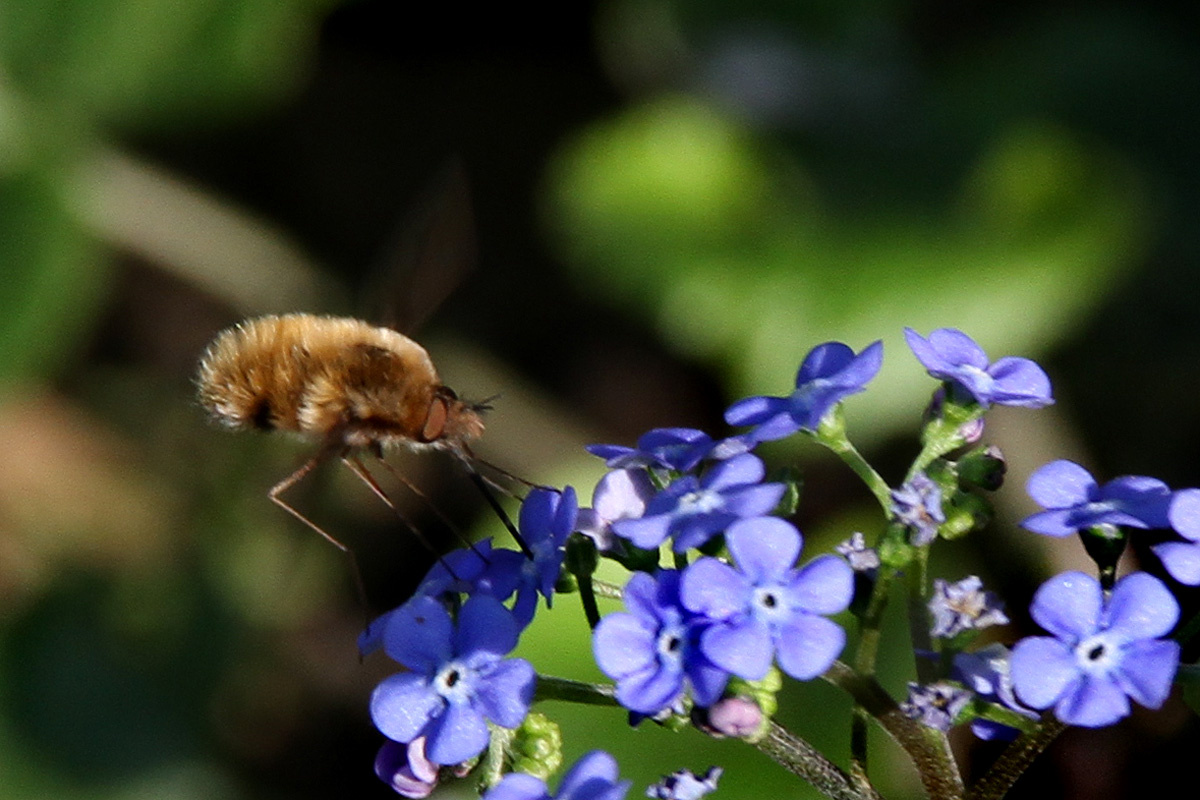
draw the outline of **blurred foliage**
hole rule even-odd
[[[902,209],[845,219],[825,209],[801,161],[780,150],[772,156],[734,120],[693,101],[671,98],[626,113],[622,118],[594,128],[563,155],[551,187],[555,229],[587,289],[624,307],[637,307],[657,320],[665,338],[686,357],[709,361],[732,375],[730,394],[787,393],[784,380],[813,342],[832,340],[852,342],[858,350],[884,332],[901,353],[900,328],[961,327],[1002,354],[1034,353],[1073,330],[1145,248],[1143,201],[1135,173],[1112,154],[1087,150],[1064,131],[1048,126],[1021,126],[1005,131],[964,178],[962,194],[943,212],[915,214]],[[852,403],[860,436],[894,433],[928,388],[920,371],[885,372],[862,403]],[[1020,309],[1021,326],[1011,325],[1013,309]]]
[[[337,310],[352,278],[315,268],[304,253],[387,251],[385,222],[433,164],[459,148],[474,174],[485,263],[447,317],[471,347],[444,335],[425,338],[450,384],[501,392],[483,454],[546,483],[574,483],[585,502],[601,467],[578,457],[583,440],[628,442],[648,424],[695,424],[720,432],[720,410],[738,395],[787,392],[800,357],[819,341],[886,342],[888,359],[872,390],[847,403],[851,434],[887,465],[901,461],[930,384],[903,347],[900,327],[962,326],[996,357],[1022,353],[1048,362],[1061,403],[1039,430],[1026,416],[988,431],[1033,450],[1059,444],[1115,473],[1143,471],[1198,485],[1200,326],[1196,325],[1200,157],[1196,151],[1200,54],[1191,17],[1155,3],[756,2],[623,0],[547,10],[431,8],[423,25],[391,0],[51,0],[0,0],[0,794],[7,798],[391,796],[369,771],[377,736],[365,716],[366,696],[389,664],[353,657],[363,614],[343,560],[267,502],[264,491],[307,453],[287,441],[213,434],[190,402],[190,373],[203,342],[240,314],[282,309]],[[725,764],[722,799],[810,795],[747,748],[645,725],[629,735],[621,712],[557,707],[568,760],[593,747],[611,747],[639,788],[667,769]],[[362,486],[331,468],[295,493],[358,549],[369,597],[380,606],[399,601],[425,563]],[[1195,722],[1172,714],[1132,721],[1106,738],[1066,737],[1058,765],[1080,775],[1078,752],[1099,751],[1093,798],[1167,786],[1172,755],[1195,745]],[[871,520],[852,481],[820,454],[809,461],[801,512],[810,557]],[[956,541],[937,557],[947,576],[976,569],[1019,610],[1040,570],[1041,544],[1022,541],[1020,562],[1004,567],[1011,536]],[[596,679],[576,597],[563,597],[521,645],[549,673]],[[843,759],[845,722],[807,711],[843,702],[821,683],[789,687],[783,706],[800,732]],[[424,458],[401,466],[464,526],[482,507],[459,476]],[[887,796],[911,795],[910,774],[880,736],[874,770],[895,772]],[[885,649],[887,687],[899,695],[911,667],[899,647]],[[1002,500],[1021,494],[1018,455]]]

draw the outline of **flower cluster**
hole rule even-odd
[[[1166,571],[1180,583],[1200,586],[1200,488],[1173,490],[1158,479],[1129,475],[1101,484],[1079,464],[1059,459],[1033,472],[1026,490],[1043,509],[1020,522],[1030,532],[1056,537],[1078,535],[1097,566],[1097,577],[1071,571],[1046,580],[1033,599],[1029,616],[1047,632],[1001,645],[1008,619],[1002,601],[974,574],[956,581],[925,577],[931,547],[985,526],[992,517],[986,495],[1001,488],[1006,467],[998,449],[976,444],[984,433],[984,413],[994,405],[1039,408],[1053,403],[1049,379],[1037,363],[1012,356],[991,363],[982,349],[962,331],[943,328],[924,336],[905,328],[904,337],[920,365],[939,382],[925,417],[920,452],[899,485],[889,486],[847,439],[839,404],[864,390],[882,367],[883,345],[878,340],[858,352],[839,342],[822,343],[803,357],[790,395],[748,397],[729,406],[724,419],[746,431],[720,439],[687,427],[647,431],[634,446],[591,445],[608,470],[593,488],[591,508],[578,508],[574,489],[534,489],[523,499],[516,528],[521,550],[480,542],[440,558],[409,602],[375,621],[362,636],[363,653],[381,649],[406,670],[382,681],[371,696],[371,716],[387,740],[375,761],[378,775],[404,797],[426,797],[448,772],[464,773],[481,758],[487,800],[623,800],[629,789],[611,755],[596,750],[579,759],[552,794],[544,779],[557,768],[557,737],[529,713],[537,677],[528,661],[510,656],[522,630],[559,591],[578,591],[592,632],[592,657],[612,684],[594,689],[596,697],[621,704],[635,724],[646,718],[756,743],[771,733],[775,758],[789,739],[770,723],[783,676],[805,682],[822,676],[853,695],[861,712],[852,722],[858,740],[866,743],[865,714],[898,707],[911,719],[886,724],[926,725],[921,742],[964,722],[982,739],[1009,739],[1042,726],[1038,712],[1049,708],[1064,723],[1097,728],[1128,716],[1132,702],[1156,709],[1166,702],[1179,665],[1181,643],[1169,637],[1179,622],[1180,606],[1164,582],[1142,571],[1116,577],[1129,528],[1173,530],[1184,539],[1153,545]],[[881,524],[873,534],[856,531],[831,553],[801,561],[806,539],[789,518],[799,489],[791,478],[770,479],[757,445],[797,434],[831,449],[862,478],[881,507]],[[904,576],[917,676],[902,703],[883,702],[874,662],[889,592]],[[701,775],[680,769],[646,790],[649,797],[694,800],[716,790],[720,767]],[[614,560],[630,572],[624,586],[603,585],[608,596],[620,595],[625,609],[600,616],[594,574],[599,558]],[[845,774],[798,746],[782,763],[820,784]],[[927,749],[912,756],[922,771],[955,769]],[[851,642],[838,616],[854,615],[859,639]],[[543,677],[537,691],[551,697],[563,680]],[[871,796],[848,778],[837,795]],[[922,778],[948,786],[961,779],[943,775]],[[858,647],[852,659],[837,661],[847,646]],[[523,761],[517,752],[544,754]]]

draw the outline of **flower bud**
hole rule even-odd
[[[994,491],[1000,488],[1003,483],[1006,472],[1006,462],[998,447],[991,445],[971,451],[958,461],[958,475],[960,484],[964,487],[975,487],[988,491]]]
[[[749,738],[758,734],[765,720],[762,710],[754,700],[747,696],[725,697],[706,710],[698,707],[693,710],[693,722],[698,728],[715,737]]]
[[[525,773],[545,780],[559,769],[562,763],[562,741],[561,732],[558,725],[540,712],[530,712],[515,733],[511,743],[510,757],[513,771]]]

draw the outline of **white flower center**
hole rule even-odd
[[[1074,651],[1077,665],[1085,672],[1098,676],[1108,675],[1119,666],[1121,659],[1121,652],[1120,643],[1107,631],[1102,631],[1083,639],[1075,646]]]
[[[469,702],[473,693],[472,686],[475,673],[473,669],[459,661],[451,661],[444,665],[434,678],[433,685],[435,691],[447,701],[456,704]]]
[[[781,587],[777,585],[757,586],[753,591],[751,602],[754,616],[769,624],[784,621],[790,616],[791,612],[785,604]]]
[[[678,501],[677,514],[694,514],[709,513],[722,507],[724,501],[719,493],[708,490],[698,490],[681,495]]]

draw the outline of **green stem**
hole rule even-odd
[[[594,630],[600,621],[600,615],[596,600],[595,588],[590,574],[576,575],[581,600],[589,628]]]
[[[537,679],[534,701],[556,700],[588,705],[615,706],[619,705],[615,697],[616,691],[614,686],[607,684],[594,684],[551,676],[539,675]]]
[[[886,482],[865,459],[843,433],[839,430],[836,435],[827,435],[826,431],[822,430],[822,435],[818,437],[818,441],[840,457],[849,467],[867,486],[887,514],[891,505],[891,491]]]
[[[758,749],[789,771],[803,779],[827,797],[837,800],[879,800],[879,795],[867,785],[865,792],[844,772],[808,743],[772,721],[765,736],[755,744]]]
[[[911,643],[916,657],[916,667],[918,683],[927,684],[937,680],[937,663],[919,655],[934,652],[930,631],[927,578],[929,545],[916,549],[915,558],[907,573],[908,583],[908,614]]]
[[[874,676],[879,643],[881,636],[883,614],[886,607],[891,584],[897,570],[883,565],[878,572],[867,607],[860,621],[860,635],[854,663],[858,673],[867,676]]]

